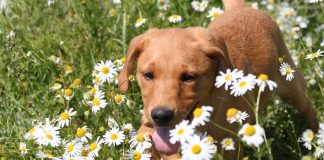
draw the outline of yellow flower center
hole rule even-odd
[[[48,153],[45,155],[49,158],[53,158],[53,155],[49,153]]]
[[[111,136],[111,140],[116,140],[118,137],[118,135],[116,134],[112,134]]]
[[[65,66],[64,70],[66,71],[64,72],[70,72],[74,69],[72,67],[68,65],[69,66]]]
[[[99,106],[100,104],[100,100],[98,98],[94,98],[92,101],[93,105],[95,106]]]
[[[247,82],[245,81],[243,81],[239,83],[239,87],[242,88],[246,86],[247,84]]]
[[[82,128],[78,128],[77,131],[76,135],[78,135],[76,136],[80,138],[85,136],[86,130]]]
[[[60,87],[60,83],[55,83],[54,82],[53,87],[57,88]]]
[[[89,150],[82,150],[82,155],[83,157],[87,157],[89,152],[87,151]]]
[[[79,86],[80,86],[82,82],[81,79],[75,79],[73,82],[74,85]]]
[[[136,23],[141,23],[143,19],[142,18],[138,18],[136,21]]]
[[[215,12],[211,15],[214,17],[218,17],[219,15],[219,13]]]
[[[254,126],[253,125],[249,125],[245,130],[244,134],[245,132],[245,135],[249,136],[253,136],[254,135],[256,131]]]
[[[259,80],[265,81],[269,80],[268,77],[268,75],[264,74],[260,74],[258,77]]]
[[[134,152],[133,154],[133,158],[134,160],[138,160],[141,159],[142,155],[141,157],[141,153],[137,152]]]
[[[164,4],[166,3],[162,0],[160,2],[159,0],[159,5],[162,6],[166,5]]]
[[[92,151],[96,149],[97,148],[97,144],[96,143],[92,143],[89,145],[89,149]]]
[[[26,152],[26,147],[24,146],[22,146],[21,150],[22,152]]]
[[[99,126],[99,131],[101,132],[105,131],[105,128],[101,126],[100,128]]]
[[[123,64],[125,64],[126,60],[126,58],[124,57],[120,59]]]
[[[102,73],[107,74],[109,73],[109,68],[107,67],[103,67],[102,69]]]
[[[313,139],[314,138],[314,134],[312,132],[308,132],[307,131],[306,136],[308,139]]]
[[[172,15],[173,20],[174,19],[177,19],[179,17],[176,15]]]
[[[31,128],[29,131],[29,133],[34,133],[35,132],[35,128]]]
[[[135,78],[133,74],[132,74],[127,78],[131,81],[135,80]]]
[[[182,135],[184,133],[184,129],[179,129],[177,133],[178,135]]]
[[[230,75],[226,75],[225,78],[226,82],[227,81],[231,80],[232,76]]]
[[[94,95],[96,93],[96,89],[95,88],[91,88],[90,92],[89,90],[90,94]]]
[[[285,70],[286,74],[290,74],[291,73],[291,69],[289,68],[285,68]]]
[[[144,142],[145,140],[144,136],[142,135],[137,135],[136,138],[137,141],[140,142]]]
[[[228,147],[232,145],[232,144],[231,140],[227,139],[226,139],[224,143],[225,146]]]
[[[313,58],[317,58],[318,56],[318,54],[316,53],[312,53],[311,56]]]
[[[203,112],[204,111],[200,108],[196,108],[193,113],[193,114],[195,118],[199,118]]]
[[[231,108],[227,110],[226,116],[229,118],[236,116],[238,112],[238,110],[234,108]]]
[[[213,137],[211,136],[207,136],[207,141],[210,142],[214,142],[215,141]]]
[[[68,153],[69,152],[72,152],[74,148],[74,145],[70,144],[67,148]]]
[[[70,116],[69,115],[67,112],[63,112],[63,114],[62,112],[60,116],[61,120],[65,120],[69,119]]]
[[[116,103],[120,103],[122,100],[122,96],[120,95],[116,95],[114,98],[114,99]]]
[[[64,92],[65,96],[69,96],[68,97],[72,96],[73,92],[71,89],[65,89]]]
[[[49,134],[45,134],[46,138],[50,140],[54,139],[53,138],[53,136]]]
[[[100,78],[99,77],[95,77],[95,82],[98,83],[100,82]]]
[[[198,144],[194,145],[193,145],[191,149],[192,153],[197,154],[199,154],[201,152],[201,148],[200,145],[196,145]]]

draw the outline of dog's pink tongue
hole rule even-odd
[[[177,152],[179,147],[179,143],[173,144],[170,143],[169,140],[170,139],[169,132],[171,129],[172,128],[157,127],[156,128],[153,134],[152,135],[152,139],[155,145],[155,148],[160,152],[169,155],[173,154]]]

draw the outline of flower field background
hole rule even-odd
[[[222,1],[198,1],[207,2],[205,7],[197,8],[191,0],[124,0],[120,1],[115,0],[7,0],[0,2],[1,11],[0,20],[0,159],[34,159],[38,157],[48,158],[55,157],[62,157],[68,149],[68,144],[76,138],[84,137],[88,144],[83,146],[89,151],[97,151],[98,156],[94,152],[88,155],[100,159],[122,159],[127,158],[136,159],[129,143],[132,135],[139,127],[143,107],[138,86],[134,77],[129,77],[132,86],[126,95],[121,95],[116,84],[116,78],[124,63],[128,43],[134,37],[154,27],[161,28],[174,27],[207,26],[211,20],[222,13]],[[324,43],[324,2],[296,1],[282,1],[264,0],[260,1],[247,2],[252,6],[270,13],[281,29],[288,47],[297,67],[301,69],[308,85],[309,95],[321,123],[324,123],[324,58],[322,54]],[[310,140],[311,149],[305,145],[306,141],[301,138],[307,128],[295,109],[274,96],[273,102],[267,108],[267,114],[260,116],[260,123],[264,129],[271,147],[273,159],[285,160],[314,158],[317,153],[319,159],[323,159],[324,155],[324,130],[318,139],[323,141],[319,142]],[[53,125],[51,139],[58,138],[52,135],[59,135],[59,144],[41,140],[37,141],[29,136],[38,124],[46,125],[46,121]],[[244,156],[253,159],[272,159],[265,144],[258,149],[244,144]],[[116,142],[98,141],[97,137],[104,138],[108,134],[112,134],[116,128],[123,133],[124,138],[120,143]],[[219,147],[214,159],[221,159],[224,148]],[[98,74],[98,70],[112,74],[103,78]],[[92,133],[83,135],[83,131]],[[100,146],[95,148],[92,142]],[[86,154],[81,148],[82,154]],[[103,69],[106,65],[107,70]]]

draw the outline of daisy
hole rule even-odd
[[[24,155],[28,153],[28,150],[25,143],[21,142],[19,144],[19,149],[21,154]]]
[[[131,100],[127,100],[126,103],[126,105],[130,108],[134,107],[135,106],[135,102]]]
[[[72,108],[71,107],[69,111],[67,110],[66,110],[60,114],[60,116],[58,120],[59,122],[58,126],[60,127],[69,126],[69,123],[73,116],[76,115],[77,112],[72,110],[74,109]]]
[[[312,144],[311,143],[314,138],[314,134],[312,130],[308,129],[304,131],[302,135],[302,139],[301,137],[302,142],[304,142],[304,145],[303,146],[307,148],[309,150],[313,149],[312,148]]]
[[[194,117],[191,123],[191,125],[195,127],[201,125],[205,125],[205,122],[209,122],[211,114],[210,112],[214,111],[212,110],[214,109],[210,106],[202,106],[201,108],[199,107],[196,108],[193,112]]]
[[[227,119],[228,122],[231,123],[237,122],[241,124],[242,124],[242,120],[243,121],[248,117],[250,116],[244,111],[245,112],[240,111],[235,108],[229,108],[226,113]]]
[[[29,140],[33,138],[36,138],[40,133],[41,132],[40,125],[36,125],[36,126],[30,129],[24,136],[25,139]]]
[[[228,87],[239,78],[242,78],[244,74],[243,75],[243,71],[236,69],[235,68],[232,72],[229,68],[228,70],[227,68],[226,73],[225,73],[221,71],[220,72],[219,71],[220,75],[216,77],[216,81],[215,85],[218,89],[219,88],[223,85],[225,84],[225,89],[228,90]]]
[[[123,101],[124,103],[125,99],[125,96],[123,95],[117,95],[114,97],[115,103],[118,103],[116,104],[121,105]]]
[[[233,83],[233,85],[229,88],[231,89],[231,93],[230,94],[235,96],[235,97],[244,95],[247,91],[251,91],[254,87],[255,83],[255,76],[251,74],[248,75],[243,77],[239,79],[238,80],[238,81]]]
[[[169,7],[169,0],[159,0],[157,1],[158,7],[160,10],[167,10]]]
[[[189,121],[187,120],[183,120],[183,121],[176,125],[175,128],[169,131],[171,139],[169,140],[171,144],[174,144],[179,141],[182,143],[189,139],[190,139],[194,132],[194,129],[192,125],[189,125]]]
[[[242,140],[248,144],[249,145],[253,145],[257,147],[259,147],[259,145],[263,143],[264,140],[263,137],[265,135],[265,131],[264,130],[261,126],[257,124],[253,125],[247,123],[245,124],[244,124],[242,128],[239,130],[238,134],[243,136]]]
[[[322,2],[322,0],[309,0],[309,3],[315,3]]]
[[[124,132],[125,132],[129,135],[134,135],[134,128],[132,124],[130,123],[125,123],[127,124],[123,124],[122,128]]]
[[[52,87],[50,88],[55,91],[56,90],[61,89],[62,85],[59,83],[54,83]]]
[[[280,70],[282,76],[286,76],[286,80],[290,81],[294,78],[294,74],[295,70],[293,70],[289,64],[284,62],[281,64],[279,71]]]
[[[71,141],[73,142],[70,142],[65,145],[65,149],[64,156],[70,157],[74,157],[80,155],[82,151],[82,147],[83,147],[81,143],[75,141]]]
[[[93,76],[95,77],[92,81],[94,85],[101,86],[103,85],[104,81],[102,81],[98,75]]]
[[[215,153],[215,149],[211,143],[207,142],[207,140],[206,139],[202,139],[198,136],[197,135],[193,135],[190,139],[190,141],[186,141],[188,142],[182,144],[181,147],[182,159],[191,160],[200,160],[211,159],[213,154]]]
[[[114,4],[120,4],[121,2],[121,0],[112,0]]]
[[[65,75],[67,75],[73,72],[73,68],[70,66],[68,65],[64,67]]]
[[[317,135],[315,136],[319,138],[318,139],[317,143],[320,145],[324,145],[324,123],[320,123],[320,128]]]
[[[67,100],[71,100],[73,98],[74,94],[72,90],[73,89],[68,88],[66,89],[64,89],[64,98]]]
[[[72,86],[77,88],[81,87],[82,81],[82,80],[78,78],[76,79],[72,82]]]
[[[130,74],[128,78],[129,81],[135,81],[135,76],[132,74]]]
[[[101,61],[101,62],[96,64],[95,67],[95,69],[98,73],[98,75],[101,81],[111,83],[113,82],[114,78],[117,74],[117,71],[112,61],[108,60],[105,62]]]
[[[224,12],[224,11],[219,8],[217,8],[213,7],[210,11],[209,9],[209,12],[207,16],[207,18],[211,18],[211,20],[215,19],[217,17]]]
[[[144,153],[144,152],[146,148],[138,147],[137,146],[134,150],[130,150],[125,156],[125,159],[130,160],[150,160],[151,158],[151,154]]]
[[[36,155],[36,158],[47,159],[45,158],[51,159],[55,159],[59,160],[59,158],[55,157],[50,153],[45,153],[41,151],[38,151]]]
[[[260,74],[256,80],[256,84],[261,88],[259,88],[262,93],[264,91],[266,86],[268,86],[270,91],[271,91],[275,88],[277,88],[277,84],[273,81],[269,80],[268,75],[264,74]]]
[[[144,133],[146,134],[138,134],[132,137],[129,142],[131,147],[132,148],[136,146],[136,147],[145,148],[150,148],[152,145],[150,138],[148,137],[148,133]]]
[[[317,147],[314,152],[315,159],[316,158],[318,158],[322,157],[323,159],[324,155],[324,149],[319,147]],[[323,147],[324,147],[324,146],[323,145]]]
[[[173,23],[177,23],[182,21],[182,17],[179,15],[173,14],[173,15],[169,17],[169,22]]]
[[[119,126],[118,125],[118,124],[114,118],[109,117],[107,120],[108,126],[111,128]]]
[[[47,120],[45,125],[41,126],[40,125],[41,132],[36,137],[36,142],[40,145],[46,145],[44,146],[51,145],[53,147],[59,146],[60,142],[61,144],[61,139],[59,135],[59,131],[57,130],[61,129],[59,127],[55,127],[51,124],[50,124],[49,120]]]
[[[125,136],[122,130],[121,132],[118,128],[115,128],[115,127],[110,130],[111,131],[106,131],[105,135],[104,136],[105,140],[103,141],[110,146],[113,145],[113,146],[117,146],[121,144],[125,138]]]
[[[223,149],[228,150],[235,150],[234,146],[234,142],[232,138],[225,138],[221,141],[222,147]]]
[[[55,64],[59,64],[61,60],[61,58],[59,57],[57,57],[53,55],[51,55],[48,59],[55,63]]]
[[[104,142],[101,138],[100,140],[100,137],[97,137],[96,141],[93,142],[89,144],[90,145],[86,148],[89,148],[89,152],[90,150],[89,155],[91,157],[98,157],[98,153],[101,148],[101,144]]]
[[[76,135],[78,139],[80,139],[81,142],[86,143],[88,142],[88,138],[90,141],[92,138],[92,134],[90,133],[88,128],[86,127],[88,126],[83,126],[85,127],[79,128],[77,130]]]
[[[322,54],[324,51],[322,51],[319,49],[318,51],[311,54],[307,54],[305,59],[309,59],[312,60],[322,56]]]
[[[136,20],[135,27],[137,28],[141,26],[146,23],[147,19],[143,18],[139,18]]]
[[[105,108],[107,104],[106,100],[102,99],[104,98],[104,94],[105,94],[103,91],[99,90],[97,90],[92,101],[90,101],[88,102],[91,107],[92,112],[95,114],[102,108]]]
[[[191,4],[194,10],[200,12],[206,11],[205,10],[208,5],[208,1],[205,1],[205,0],[201,2],[196,1],[192,1]]]

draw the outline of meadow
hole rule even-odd
[[[127,94],[123,95],[119,92],[116,78],[123,66],[128,45],[131,39],[153,27],[159,28],[200,26],[205,27],[222,12],[222,1],[199,1],[194,3],[190,0],[119,0],[6,0],[0,2],[0,143],[0,159],[67,159],[71,158],[80,159],[148,159],[148,153],[137,148],[130,142],[139,141],[134,135],[139,126],[143,108],[139,88],[133,75],[129,77],[132,85]],[[245,158],[260,159],[292,160],[297,159],[324,159],[324,58],[322,54],[324,46],[324,2],[310,2],[312,0],[262,0],[248,2],[252,7],[269,12],[282,31],[287,45],[296,65],[300,68],[307,82],[309,96],[317,113],[318,118],[323,126],[319,133],[310,133],[295,109],[287,103],[282,101],[278,97],[273,97],[273,101],[267,108],[267,114],[259,117],[259,124],[264,128],[267,141],[256,146],[250,145],[242,140]],[[214,159],[222,159],[222,153],[229,149],[230,144],[226,145],[220,145],[221,141],[208,143],[209,147],[219,144],[217,150],[211,154]],[[123,138],[115,140],[112,135],[116,135]],[[47,131],[46,135],[38,130]]]

